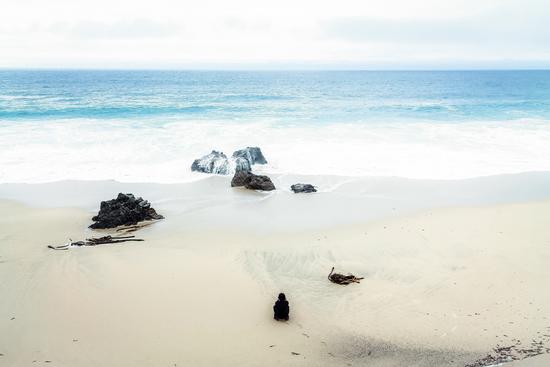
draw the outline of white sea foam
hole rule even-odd
[[[72,119],[68,120],[26,121],[0,121],[0,182],[44,182],[68,179],[95,180],[112,179],[128,182],[185,182],[204,178],[204,174],[191,172],[190,167],[193,160],[215,149],[230,155],[234,150],[248,146],[259,146],[270,163],[266,166],[255,166],[261,172],[283,174],[360,176],[392,176],[427,179],[457,179],[498,174],[550,170],[550,121],[540,120],[449,122],[411,122],[304,124],[283,123],[272,121],[250,122],[233,121],[175,120],[167,122],[128,120],[105,120]]]

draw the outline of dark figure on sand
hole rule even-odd
[[[289,304],[284,293],[280,293],[276,302],[273,308],[274,312],[274,319],[278,321],[285,320],[286,322],[289,318]]]

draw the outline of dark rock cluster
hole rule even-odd
[[[212,152],[196,160],[192,163],[191,170],[199,172],[226,175],[234,173],[234,176],[231,182],[231,187],[244,187],[248,189],[268,191],[275,190],[275,186],[269,177],[260,175],[256,175],[252,173],[252,167],[256,164],[267,164],[267,161],[259,147],[247,147],[247,148],[234,151],[230,159],[222,152],[213,150]],[[298,183],[291,186],[291,190],[295,193],[312,193],[317,191],[314,185]]]
[[[313,185],[309,184],[303,184],[299,183],[291,186],[291,190],[295,193],[310,193],[317,192],[316,188]]]
[[[254,190],[258,190],[267,191],[275,190],[275,186],[269,177],[261,175],[256,175],[249,171],[239,171],[235,173],[235,174],[231,182],[231,187],[244,187],[248,189]]]
[[[155,209],[152,208],[149,202],[138,196],[137,200],[133,194],[127,194],[119,193],[116,199],[101,202],[98,214],[91,219],[95,222],[88,227],[95,229],[112,228],[124,225],[134,225],[141,221],[150,220],[163,219],[164,217],[156,213]]]
[[[212,152],[198,159],[193,162],[191,167],[192,171],[217,174],[226,175],[230,173],[229,162],[228,158],[224,153],[213,150]]]
[[[247,148],[235,151],[230,159],[222,152],[214,151],[194,161],[191,167],[192,171],[225,175],[241,171],[250,171],[255,164],[268,164],[259,147],[247,147]]]

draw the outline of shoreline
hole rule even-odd
[[[171,217],[183,221],[188,228],[221,228],[263,232],[298,231],[367,222],[379,219],[411,215],[434,208],[457,207],[468,207],[537,201],[550,199],[550,172],[531,172],[527,173],[482,177],[462,180],[421,180],[392,177],[379,177],[357,178],[334,176],[281,175],[271,176],[277,190],[269,192],[258,192],[230,187],[231,176],[210,175],[201,181],[179,184],[133,183],[111,181],[63,181],[39,184],[0,184],[0,199],[9,199],[37,208],[73,207],[83,209],[93,213],[97,212],[100,202],[114,197],[120,192],[131,192],[148,200],[157,208]],[[314,194],[295,194],[290,191],[290,185],[298,182],[314,184],[320,191]],[[278,220],[269,222],[263,218],[276,216]],[[172,220],[160,224],[169,226]],[[326,191],[327,186],[333,190]]]

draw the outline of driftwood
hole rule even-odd
[[[103,237],[86,239],[85,241],[74,241],[74,242],[70,239],[66,244],[58,246],[48,245],[47,247],[54,250],[67,250],[71,247],[89,246],[93,246],[105,244],[112,244],[125,242],[132,241],[145,241],[142,239],[138,239],[133,236],[112,236],[108,235]]]
[[[333,266],[332,269],[328,276],[328,278],[331,282],[342,285],[347,285],[353,283],[360,283],[360,280],[365,279],[362,277],[355,277],[355,276],[351,274],[345,275],[337,273],[333,273],[335,268]]]
[[[144,223],[140,223],[136,225],[124,226],[117,229],[116,228],[116,232],[121,232],[126,234],[129,233],[134,232],[140,229],[150,225],[154,223],[152,222],[146,222]]]

